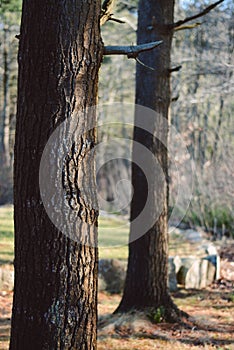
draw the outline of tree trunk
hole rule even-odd
[[[157,173],[152,173],[151,179],[147,178],[143,181],[143,174],[141,169],[134,165],[134,161],[138,156],[133,145],[132,183],[134,190],[133,199],[131,205],[131,221],[130,238],[133,242],[129,244],[129,254],[127,275],[123,298],[117,310],[123,312],[133,309],[143,309],[149,307],[157,308],[162,306],[165,311],[165,317],[170,318],[174,307],[169,295],[167,283],[168,267],[168,229],[167,225],[168,217],[168,184],[165,180],[162,189],[157,186]],[[138,127],[134,127],[134,141],[147,147],[156,157],[164,173],[166,180],[168,176],[167,136],[168,130],[168,111],[171,98],[170,87],[170,56],[172,36],[173,32],[169,30],[166,25],[173,22],[174,1],[170,0],[153,1],[149,0],[140,0],[139,5],[138,32],[138,44],[159,40],[163,40],[163,44],[159,48],[141,55],[140,60],[149,67],[155,68],[154,72],[147,67],[137,64],[136,83],[136,103],[156,111],[154,125],[151,125],[152,135]],[[148,213],[150,221],[158,202],[162,202],[161,214],[151,229],[139,239],[134,241],[134,221],[143,208],[150,188],[152,188],[154,208]],[[135,125],[141,124],[143,115],[137,112],[135,116]],[[152,167],[151,163],[146,166]],[[158,132],[161,126],[162,131]],[[155,135],[160,135],[157,139]]]
[[[103,50],[99,27],[100,9],[100,0],[87,1],[81,0],[68,1],[56,0],[43,1],[31,0],[23,2],[23,11],[20,36],[18,96],[14,175],[15,237],[15,281],[10,350],[45,349],[96,349],[97,287],[97,271],[98,253],[96,247],[82,244],[59,231],[51,222],[43,205],[39,185],[39,168],[43,151],[51,134],[65,120],[76,121],[78,131],[83,135],[74,142],[65,159],[65,177],[66,193],[63,194],[68,203],[75,198],[77,204],[73,210],[81,223],[78,227],[78,236],[83,224],[89,223],[91,228],[87,233],[92,235],[91,240],[96,240],[98,210],[95,210],[83,200],[91,195],[96,203],[96,193],[94,175],[94,164],[89,154],[95,143],[95,130],[82,132],[88,123],[95,124],[95,110],[88,114],[88,108],[96,104],[98,73]],[[78,183],[79,159],[82,149],[86,150],[82,155],[82,166],[85,171],[81,187]],[[48,164],[48,174],[53,173],[53,164]],[[67,123],[67,133],[74,131]],[[51,206],[55,205],[51,197]],[[78,164],[74,166],[71,161]]]
[[[218,157],[218,144],[220,137],[220,131],[224,117],[223,115],[224,103],[223,97],[221,94],[220,99],[220,103],[219,112],[218,123],[216,128],[215,137],[212,154],[212,159],[214,162],[217,161]]]
[[[8,62],[9,60],[7,46],[7,32],[8,32],[7,28],[4,28],[4,37],[3,35],[4,40],[3,45],[4,45],[3,52],[3,66],[4,70],[3,77],[3,110],[2,115],[3,115],[2,119],[3,123],[2,130],[2,158],[1,167],[4,168],[9,168],[10,166],[10,112],[9,89],[9,66]]]

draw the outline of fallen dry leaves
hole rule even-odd
[[[233,281],[229,281],[222,279],[207,289],[202,291],[188,290],[180,290],[173,295],[174,301],[179,307],[190,315],[190,318],[185,325],[164,323],[154,324],[150,322],[146,315],[142,313],[132,313],[120,316],[112,314],[120,301],[121,295],[110,295],[103,292],[99,293],[98,303],[99,317],[99,327],[98,350],[150,350],[154,349],[173,350],[193,349],[218,350],[234,350],[234,302]],[[10,325],[10,321],[13,293],[1,291],[0,294],[0,349],[5,350],[9,348]]]
[[[98,350],[138,350],[159,349],[172,350],[193,349],[205,349],[234,350],[234,324],[233,320],[234,308],[234,302],[231,288],[221,288],[216,284],[207,290],[199,291],[189,291],[181,290],[174,294],[174,300],[178,306],[190,315],[189,320],[185,321],[185,325],[177,324],[161,323],[155,324],[151,323],[145,314],[137,312],[120,315],[112,315],[109,313],[114,311],[120,300],[120,296],[111,296],[101,292],[99,299],[99,313],[100,317],[99,328],[99,342]]]

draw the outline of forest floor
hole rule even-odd
[[[132,313],[120,316],[112,314],[120,302],[121,295],[111,295],[105,292],[100,292],[98,296],[99,327],[98,346],[98,350],[148,350],[155,349],[172,350],[193,349],[203,349],[234,350],[234,293],[233,286],[234,280],[229,281],[223,278],[223,279],[204,290],[187,290],[181,289],[177,292],[172,294],[174,301],[178,307],[189,314],[190,318],[186,325],[163,323],[151,323],[146,315],[139,313]],[[9,346],[11,312],[13,292],[0,291],[0,350],[6,350]],[[233,274],[230,274],[230,263],[227,258],[223,261],[221,273],[222,277],[226,272],[233,280]],[[227,253],[230,258],[230,248]]]
[[[120,295],[115,295],[111,296],[104,293],[99,293],[99,314],[100,320],[98,346],[98,350],[145,350],[158,349],[169,350],[173,347],[174,350],[187,349],[203,349],[234,350],[234,324],[233,320],[234,310],[234,297],[229,287],[221,284],[215,285],[206,290],[197,291],[189,290],[190,291],[180,290],[173,294],[174,301],[180,309],[188,313],[190,317],[186,325],[165,323],[163,322],[155,324],[150,321],[147,316],[141,313],[131,313],[124,315],[112,315],[120,300]]]
[[[186,326],[161,322],[156,324],[150,322],[146,315],[139,313],[133,313],[119,316],[112,314],[120,301],[121,295],[110,295],[103,292],[99,293],[98,301],[99,323],[98,350],[150,350],[155,349],[172,350],[193,349],[203,349],[234,350],[234,325],[233,321],[234,309],[234,295],[231,289],[231,285],[223,281],[223,283],[216,284],[205,290],[196,291],[194,290],[180,290],[173,294],[173,298],[178,307],[189,314],[190,318]],[[5,350],[9,348],[10,322],[13,292],[6,292],[2,291],[0,294],[0,349]]]
[[[144,350],[159,349],[172,350],[195,349],[203,349],[234,350],[234,240],[222,244],[218,247],[221,258],[221,279],[205,290],[190,290],[180,289],[172,295],[175,304],[191,316],[185,325],[164,323],[166,322],[152,323],[146,314],[138,313],[131,313],[119,316],[113,314],[121,299],[121,295],[111,295],[105,292],[100,292],[98,296],[99,327],[98,340],[98,350]],[[13,257],[13,237],[12,208],[2,207],[0,211],[0,265],[12,263]],[[0,350],[8,349],[9,345],[11,312],[13,292],[1,290],[0,295]],[[180,232],[174,233],[170,236],[170,255],[180,255],[187,256],[196,251],[202,253],[204,241],[196,242],[186,239]],[[125,259],[127,255],[127,247],[121,247],[111,248],[111,244],[103,244],[107,247],[100,249],[101,258],[116,258]],[[116,224],[109,219],[102,219],[102,226],[109,228]],[[120,236],[124,237],[128,227],[121,229]],[[103,231],[103,242],[106,243],[105,231]]]

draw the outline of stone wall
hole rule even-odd
[[[180,286],[186,289],[202,289],[212,284],[214,280],[219,278],[220,274],[220,259],[218,255],[208,255],[204,258],[190,257],[183,258],[178,256],[174,257],[169,257],[168,272],[168,287],[171,292],[175,292],[178,288]],[[127,267],[127,261],[112,259],[101,259],[99,263],[99,291],[107,291],[110,293],[120,293],[123,291]]]

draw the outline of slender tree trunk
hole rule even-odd
[[[10,350],[73,349],[96,349],[97,268],[97,248],[81,244],[65,235],[54,226],[47,215],[41,199],[39,185],[39,169],[42,153],[50,135],[65,120],[76,121],[78,131],[82,131],[89,122],[95,123],[95,111],[88,114],[88,107],[96,104],[98,75],[102,54],[102,43],[99,30],[100,0],[87,1],[83,0],[66,1],[58,0],[24,0],[20,38],[17,122],[16,130],[14,176],[15,236],[15,281]],[[91,208],[84,199],[91,195],[96,202],[96,193],[94,177],[94,163],[88,155],[95,142],[95,132],[91,130],[80,137],[73,145],[65,161],[67,186],[65,195],[69,203],[74,196],[77,204],[74,210],[81,222],[78,231],[82,229],[82,223],[89,222],[92,227],[92,239],[96,240],[98,211]],[[82,187],[77,181],[82,148],[82,165],[85,170]]]
[[[212,154],[212,159],[215,161],[213,162],[217,161],[218,157],[218,144],[220,136],[220,132],[223,120],[224,119],[223,116],[224,102],[222,94],[220,97],[220,105],[219,112],[218,123],[216,129],[215,137]]]
[[[127,311],[131,309],[143,309],[147,307],[163,307],[166,313],[164,317],[171,318],[174,306],[169,295],[167,283],[168,273],[168,229],[167,225],[168,217],[168,188],[166,180],[162,188],[158,187],[157,178],[158,174],[152,172],[152,178],[145,180],[141,169],[133,163],[132,172],[132,181],[134,192],[131,208],[131,222],[136,218],[144,207],[150,186],[153,191],[153,203],[156,208],[159,201],[163,204],[161,214],[151,229],[139,239],[129,244],[129,254],[127,275],[123,298],[117,311]],[[147,66],[155,68],[154,72],[138,63],[136,77],[136,103],[154,110],[156,115],[154,123],[151,127],[152,136],[137,126],[134,130],[134,141],[145,146],[155,155],[163,170],[165,178],[168,178],[167,136],[168,130],[167,125],[169,104],[171,99],[170,86],[170,58],[172,35],[172,31],[168,30],[166,24],[173,23],[174,1],[170,0],[153,1],[149,0],[140,0],[139,5],[138,32],[138,44],[159,40],[163,40],[163,44],[158,49],[142,54],[140,58]],[[139,125],[144,117],[141,113],[135,113],[135,124]],[[138,156],[133,145],[133,162]],[[130,237],[134,237],[134,224],[132,223]],[[159,134],[161,141],[154,136]],[[149,221],[154,213],[150,212]],[[147,167],[153,167],[149,163]]]
[[[202,158],[203,166],[207,160],[207,153],[208,135],[208,120],[210,113],[210,102],[208,101],[207,105],[207,109],[204,115],[203,138],[203,148],[201,152],[202,152],[201,156]]]
[[[1,144],[2,152],[1,167],[4,168],[9,168],[10,166],[10,112],[9,89],[9,76],[10,72],[9,71],[9,61],[7,45],[7,32],[8,32],[7,28],[4,28],[3,40],[3,67],[4,71],[3,76],[3,100],[2,123],[2,137]]]

